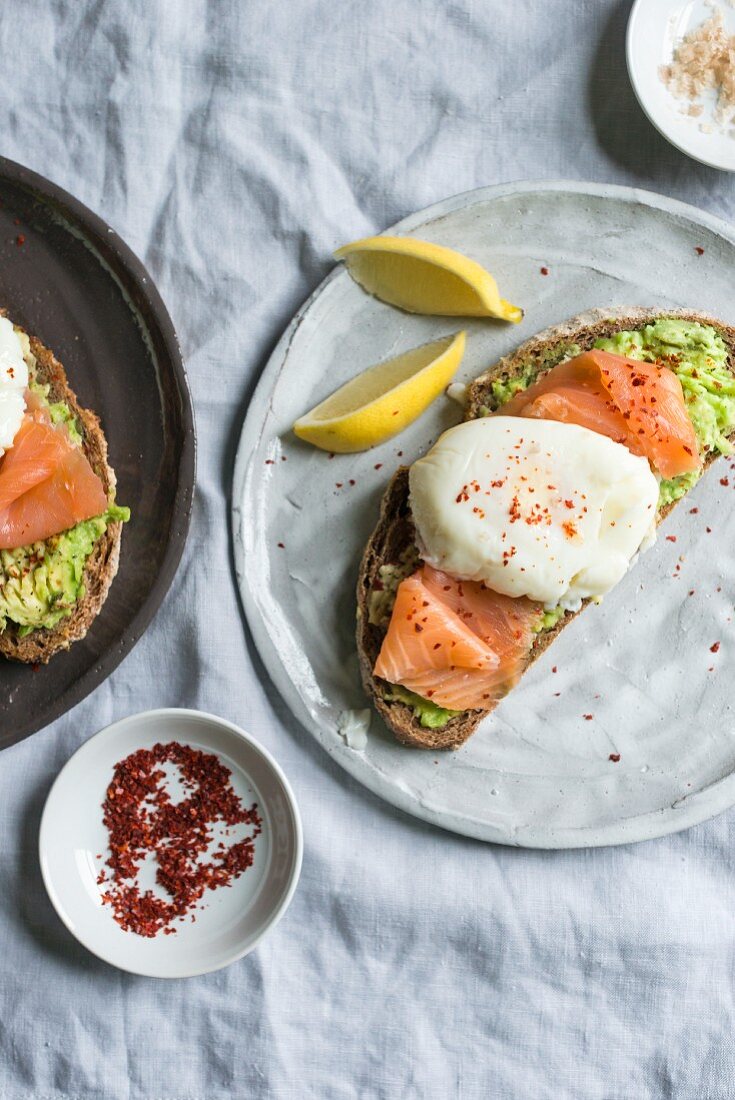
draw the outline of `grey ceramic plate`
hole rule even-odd
[[[569,627],[459,752],[439,755],[401,748],[374,716],[364,749],[351,748],[344,737],[345,726],[364,705],[354,654],[354,589],[361,550],[376,520],[380,495],[397,464],[414,460],[441,431],[461,418],[457,406],[441,399],[399,438],[363,455],[329,457],[296,441],[289,428],[297,417],[366,365],[458,328],[457,319],[409,317],[363,294],[344,271],[336,269],[297,315],[271,358],[248,412],[237,463],[234,504],[235,543],[241,591],[250,627],[268,670],[296,716],[327,751],[364,785],[405,811],[460,833],[507,844],[558,847],[620,843],[657,836],[691,825],[735,803],[735,730],[727,665],[735,648],[733,597],[735,593],[735,477],[724,461],[668,520],[657,547],[646,555],[599,608],[589,609]],[[462,249],[497,275],[503,295],[527,309],[522,325],[469,321],[468,347],[459,378],[467,380],[535,332],[594,306],[690,306],[735,322],[732,292],[735,232],[724,223],[685,205],[649,193],[591,183],[509,184],[452,198],[402,221],[396,230]]]
[[[177,339],[165,306],[142,264],[109,226],[66,192],[19,165],[0,158],[0,301],[11,317],[49,346],[64,364],[71,385],[84,405],[100,415],[118,481],[117,500],[132,508],[132,520],[124,529],[120,568],[105,605],[85,638],[38,670],[0,660],[0,749],[49,723],[87,695],[115,668],[144,631],[171,583],[182,552],[188,528],[195,474],[195,441],[191,404]]]

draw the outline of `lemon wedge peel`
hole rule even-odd
[[[327,452],[348,453],[366,450],[396,435],[421,415],[452,380],[463,358],[467,334],[462,331],[412,349],[370,367],[341,387],[295,423],[293,429],[299,438]]]
[[[495,278],[477,262],[450,248],[410,237],[377,236],[356,241],[342,247],[334,253],[336,259],[343,260],[351,276],[364,290],[385,302],[411,313],[454,316],[491,317],[519,323],[524,311],[501,298]]]

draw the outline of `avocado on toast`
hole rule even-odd
[[[702,472],[721,454],[730,452],[728,437],[735,433],[735,328],[697,311],[623,307],[607,310],[590,310],[537,335],[503,358],[467,387],[465,415],[466,421],[498,412],[506,401],[559,364],[595,347],[662,360],[669,366],[682,363],[681,372],[677,369],[703,461]],[[379,521],[364,551],[357,587],[357,644],[363,685],[379,713],[401,743],[417,748],[454,749],[464,743],[498,702],[494,700],[487,708],[452,712],[374,675],[373,670],[389,624],[394,596],[399,583],[418,568],[422,560],[410,507],[408,467],[401,467],[392,478],[383,497]],[[534,661],[580,611],[556,608],[541,614],[527,663]],[[698,479],[699,472],[661,481],[656,522],[660,522]]]
[[[56,427],[61,427],[67,445],[80,448],[100,483],[108,505],[103,511],[45,539],[16,548],[0,549],[0,655],[24,663],[43,663],[84,636],[102,607],[118,568],[122,528],[130,513],[115,504],[115,474],[108,461],[107,442],[96,414],[80,406],[59,360],[36,338],[13,324],[28,371],[28,390],[37,411]]]

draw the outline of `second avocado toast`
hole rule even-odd
[[[115,503],[116,476],[108,461],[107,443],[97,415],[79,405],[60,362],[39,340],[13,325],[28,372],[28,417],[35,417],[48,436],[52,431],[60,433],[63,441],[62,453],[71,455],[75,467],[88,466],[101,485],[100,509],[72,504],[67,516],[85,516],[61,527],[66,500],[56,499],[53,504],[59,516],[57,533],[0,550],[0,655],[25,663],[43,663],[84,636],[99,612],[118,569],[123,524],[129,517],[129,510]],[[19,483],[15,491],[26,487],[26,496],[39,491],[48,481],[27,487]],[[38,507],[51,507],[50,498],[40,501]],[[0,458],[0,485],[3,479],[3,462]],[[3,515],[21,498],[16,496]],[[33,478],[33,454],[28,463]],[[16,459],[12,446],[6,453]],[[73,484],[65,492],[74,494]],[[16,518],[16,529],[24,529]]]

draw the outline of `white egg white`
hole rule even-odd
[[[514,597],[527,596],[550,608],[560,605],[574,611],[585,597],[601,598],[622,578],[639,549],[653,542],[659,485],[646,459],[633,455],[626,447],[584,427],[533,418],[493,416],[464,423],[444,433],[426,456],[415,462],[410,471],[410,501],[422,554],[430,564],[459,578],[485,582],[491,589]]]
[[[12,445],[22,421],[26,407],[25,394],[28,384],[28,371],[22,352],[21,343],[10,321],[4,317],[0,317],[0,457]]]

